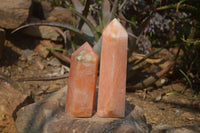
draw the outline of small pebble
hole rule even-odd
[[[177,108],[175,111],[175,114],[178,114],[180,112]]]
[[[160,83],[161,81],[161,84],[163,84],[167,81],[165,79],[161,79]]]
[[[162,99],[162,95],[160,95],[156,97],[155,101],[157,102],[161,100]]]
[[[40,70],[43,70],[44,68],[44,66],[41,61],[36,61],[36,63]]]
[[[21,73],[23,73],[23,69],[20,67],[18,67],[18,71]]]
[[[47,64],[55,67],[56,66],[61,66],[61,65],[60,61],[56,58],[55,58],[51,59],[51,60],[47,62]]]

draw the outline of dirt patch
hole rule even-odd
[[[178,84],[174,84],[162,87],[162,88],[155,90],[147,91],[147,94],[143,91],[138,91],[134,93],[127,93],[127,96],[132,103],[141,107],[145,113],[146,119],[147,117],[147,122],[153,126],[153,127],[158,126],[174,126],[178,127],[188,125],[192,125],[199,124],[200,122],[200,117],[199,108],[200,102],[199,104],[200,99],[196,98],[193,102],[185,97],[186,96],[176,94],[172,95],[167,95],[167,93],[172,92],[174,86],[178,87],[182,87],[182,89],[184,89],[183,85],[180,83]],[[184,93],[190,95],[190,90],[188,90]]]

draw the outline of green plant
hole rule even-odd
[[[174,17],[174,22],[172,23],[176,39],[178,43],[172,47],[179,47],[179,48],[181,52],[178,52],[177,59],[178,59],[177,63],[178,63],[180,69],[179,70],[184,76],[187,80],[189,84],[191,89],[194,90],[194,85],[199,86],[198,80],[200,79],[199,73],[200,71],[200,61],[199,57],[200,43],[200,37],[199,39],[200,31],[200,16],[199,18],[200,10],[200,4],[198,0],[175,0],[177,1],[173,1],[173,3],[169,4],[159,7],[156,8],[156,11],[160,12],[161,11],[168,11],[173,13],[171,14],[177,14],[173,16],[170,17]],[[195,90],[198,94],[200,91],[199,87],[195,87]]]
[[[102,2],[102,10],[101,16],[99,18],[99,24],[97,29],[87,18],[88,13],[89,11],[89,7],[91,3],[91,1],[87,0],[89,1],[86,1],[85,7],[82,14],[75,10],[76,9],[70,8],[70,9],[76,16],[80,17],[80,20],[78,24],[78,27],[74,27],[73,25],[57,23],[57,22],[39,23],[33,23],[24,25],[14,30],[12,33],[14,33],[17,31],[30,26],[42,25],[53,26],[63,28],[69,30],[73,32],[81,39],[85,41],[86,41],[93,46],[96,51],[99,51],[99,47],[95,47],[95,43],[97,45],[101,45],[101,43],[97,43],[95,42],[100,42],[100,37],[102,33],[103,28],[113,19],[117,9],[118,0],[115,0],[113,4],[113,7],[111,12],[107,10],[106,9],[106,3],[108,1]],[[92,32],[92,36],[88,35],[87,32],[80,31],[84,23],[86,23]],[[61,0],[56,0],[52,2],[58,2]],[[108,17],[105,17],[106,16]]]
[[[167,95],[172,95],[176,94],[185,96],[189,101],[190,99],[193,104],[194,99],[195,99],[193,91],[192,94],[192,98],[191,98],[187,95],[186,95],[183,93],[174,91],[172,92],[167,93]],[[192,92],[193,90],[193,88],[192,83],[188,76],[187,76],[185,72],[183,72],[180,68],[179,70],[184,77],[185,77],[188,82],[191,89]],[[200,94],[196,95],[199,96],[199,95]]]
[[[183,72],[180,68],[179,70],[184,77],[185,77],[188,82],[191,89],[193,89],[192,83],[188,76],[187,76],[185,72]]]
[[[66,7],[71,10],[77,20],[77,24],[70,25],[53,22],[45,23],[34,23],[25,25],[18,28],[13,31],[13,33],[28,26],[41,25],[55,26],[61,28],[65,33],[65,30],[69,30],[75,33],[75,39],[69,40],[71,41],[70,45],[75,49],[86,41],[91,45],[98,54],[100,54],[101,48],[101,36],[103,29],[114,17],[118,18],[127,30],[129,35],[129,44],[128,53],[132,53],[135,49],[136,43],[138,42],[138,38],[141,38],[140,35],[144,35],[150,40],[157,46],[159,46],[158,50],[153,51],[145,56],[144,58],[137,62],[128,62],[128,75],[129,74],[133,75],[129,70],[135,65],[137,65],[142,62],[146,59],[162,50],[164,48],[179,47],[179,51],[175,58],[179,57],[180,61],[178,62],[182,69],[187,72],[186,73],[191,80],[190,73],[199,73],[200,69],[200,65],[198,57],[200,48],[198,36],[200,32],[200,26],[198,14],[200,14],[200,4],[195,0],[186,0],[164,1],[137,1],[139,2],[116,0],[104,1],[98,0],[94,2],[89,0],[82,1],[78,0],[69,1],[61,0],[54,0],[54,2],[57,1],[56,3],[60,2],[62,7]],[[155,21],[160,25],[162,24],[162,28],[169,25],[171,25],[167,28],[171,30],[163,37],[159,36],[161,30],[155,31],[150,26],[149,30],[150,34],[147,34],[147,25],[151,25],[150,20],[152,16],[157,13],[163,14],[168,17],[164,18],[160,15],[162,19],[170,18],[170,21],[165,24],[166,21],[160,22]],[[83,31],[84,23],[89,27],[90,31]],[[84,4],[82,12],[78,11],[80,3]],[[173,39],[167,37],[173,32]],[[87,16],[92,14],[93,21]],[[179,13],[185,14],[180,17],[177,17]],[[48,48],[52,50],[57,50],[52,48]],[[70,49],[63,48],[67,51]],[[91,30],[91,34],[87,34],[90,32]],[[155,36],[154,34],[159,35]]]
[[[185,95],[184,93],[173,91],[174,92],[170,92],[166,94],[167,96],[171,95],[175,95],[176,94],[184,96],[189,100],[191,100],[189,96]]]
[[[58,51],[62,51],[62,52],[67,50],[60,48],[55,48],[44,46],[42,49],[54,50]]]

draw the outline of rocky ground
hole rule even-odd
[[[17,119],[17,112],[24,107],[33,103],[37,103],[42,100],[50,94],[56,92],[68,84],[68,80],[67,75],[70,69],[69,63],[66,63],[67,58],[57,58],[63,55],[58,55],[52,54],[49,50],[42,48],[42,44],[53,45],[58,48],[62,48],[63,44],[60,34],[56,28],[42,26],[29,28],[25,30],[11,34],[9,29],[14,29],[25,23],[36,22],[45,17],[47,21],[54,21],[72,24],[73,20],[72,13],[67,10],[60,8],[54,8],[47,2],[43,0],[42,5],[44,12],[43,16],[38,16],[38,12],[34,12],[35,5],[38,10],[37,2],[31,8],[33,12],[28,15],[29,9],[26,7],[31,5],[31,1],[19,0],[12,4],[4,2],[0,7],[4,9],[6,4],[11,5],[13,9],[19,9],[23,8],[23,11],[15,14],[23,14],[21,19],[17,18],[19,23],[11,23],[11,21],[17,20],[13,16],[2,18],[0,25],[3,29],[0,29],[0,108],[0,132],[5,133],[16,133],[16,128],[15,123]],[[141,90],[137,90],[133,92],[127,92],[126,97],[131,104],[136,105],[142,109],[146,118],[149,129],[152,133],[161,131],[162,130],[174,132],[177,126],[177,132],[200,132],[200,126],[196,126],[200,124],[200,98],[194,95],[185,78],[179,73],[176,74],[169,71],[155,82],[155,84]],[[147,60],[143,63],[134,67],[143,67],[144,68],[137,72],[135,76],[128,81],[127,86],[128,87],[147,78],[151,75],[156,73],[167,66],[167,64],[158,65],[157,61],[166,61],[166,63],[174,56],[173,52],[178,50],[174,49],[169,50],[165,49],[151,59]],[[3,10],[3,14],[13,15],[16,10]],[[62,76],[60,79],[47,80],[48,77]],[[135,60],[141,59],[144,55],[140,56],[134,55]],[[43,80],[35,81],[26,81],[26,79],[32,79],[37,80],[41,78]],[[198,85],[194,87],[199,88]],[[17,8],[14,6],[20,6]],[[4,49],[2,47],[4,43]]]
[[[1,68],[1,72],[6,75],[18,84],[22,88],[17,96],[21,98],[16,98],[17,91],[15,92],[16,87],[9,84],[9,83],[3,80],[0,80],[0,84],[1,94],[4,100],[1,100],[1,109],[3,106],[5,111],[0,112],[1,114],[1,119],[0,131],[5,133],[8,132],[14,132],[15,128],[14,124],[14,120],[16,120],[16,114],[13,118],[13,112],[16,111],[16,106],[20,104],[26,99],[26,101],[21,107],[32,103],[41,100],[48,95],[62,88],[67,85],[68,78],[61,79],[57,80],[45,81],[22,81],[20,82],[16,80],[23,78],[46,77],[57,76],[62,75],[69,72],[69,65],[62,62],[49,52],[46,57],[42,57],[38,52],[36,48],[43,40],[39,40],[35,38],[29,37],[25,35],[18,35],[13,38],[6,40],[1,61],[0,62]],[[131,103],[138,106],[142,108],[147,119],[147,123],[151,125],[153,129],[153,131],[160,128],[171,127],[171,126],[178,127],[189,125],[195,125],[200,123],[200,115],[199,111],[200,107],[200,99],[191,95],[191,91],[188,87],[184,80],[185,79],[171,81],[169,74],[167,74],[157,81],[154,85],[144,89],[145,90],[138,90],[134,92],[127,92],[126,96],[128,100]],[[178,94],[174,94],[170,95],[167,93],[174,92],[182,92],[188,97]],[[193,98],[193,102],[191,99]]]

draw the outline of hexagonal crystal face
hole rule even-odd
[[[81,50],[79,54],[76,56],[76,60],[80,61],[81,62],[95,62],[96,60],[94,56],[89,52],[87,52],[87,51],[83,49],[84,50]]]

